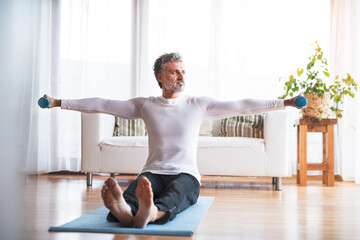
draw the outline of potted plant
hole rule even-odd
[[[330,73],[328,69],[328,62],[324,57],[323,52],[316,40],[315,45],[315,52],[309,57],[309,61],[305,69],[301,68],[297,68],[296,76],[290,74],[288,82],[287,80],[284,87],[285,93],[278,98],[283,99],[289,96],[292,97],[296,95],[303,94],[308,101],[307,107],[302,109],[302,114],[303,118],[320,119],[329,117],[328,110],[329,108],[335,114],[336,118],[342,118],[342,110],[338,106],[343,103],[344,97],[347,96],[354,98],[357,88],[357,84],[348,72],[347,77],[340,80],[337,75],[332,84],[329,84],[330,78]],[[330,100],[332,100],[331,106],[329,107]]]

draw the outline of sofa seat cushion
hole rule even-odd
[[[246,148],[261,152],[265,152],[265,144],[264,139],[257,138],[235,137],[199,137],[198,144],[198,148]]]
[[[119,147],[136,147],[147,148],[148,146],[148,137],[142,136],[121,136],[117,137],[113,137],[104,139],[100,142],[100,146],[101,150],[105,150],[110,148]]]
[[[261,152],[265,152],[264,139],[255,138],[235,137],[199,137],[198,142],[198,148],[246,148],[257,151]],[[121,136],[119,137],[113,137],[105,139],[100,142],[100,146],[101,150],[105,150],[120,147],[133,147],[148,148],[148,138],[144,136],[129,136],[127,137]]]

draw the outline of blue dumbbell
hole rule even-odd
[[[303,107],[307,105],[307,99],[303,96],[301,96],[295,99],[295,105],[298,107],[296,108],[300,108]]]
[[[46,98],[45,97],[41,97],[40,99],[39,97],[38,104],[41,108],[46,108],[50,105],[50,101]]]

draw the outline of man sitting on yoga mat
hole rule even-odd
[[[105,206],[110,210],[108,221],[119,221],[124,227],[132,227],[143,228],[149,223],[164,223],[173,219],[179,213],[197,202],[200,189],[200,174],[197,168],[197,144],[199,129],[204,118],[222,118],[240,115],[249,115],[284,109],[284,106],[295,106],[295,98],[284,100],[265,100],[247,99],[236,101],[218,101],[208,97],[193,97],[182,95],[186,82],[184,78],[185,73],[181,56],[177,53],[171,53],[160,56],[156,61],[153,68],[156,79],[162,91],[162,96],[144,98],[140,97],[124,101],[93,98],[74,100],[57,99],[44,95],[50,102],[49,108],[57,107],[89,113],[104,113],[128,119],[143,118],[147,128],[149,141],[149,153],[147,161],[140,175],[129,186],[123,193],[115,179],[109,177],[105,182],[101,192]]]

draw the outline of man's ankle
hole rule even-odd
[[[163,211],[159,211],[161,210],[157,209],[157,213],[155,221],[156,220],[158,220],[164,217],[165,216],[165,212]]]

